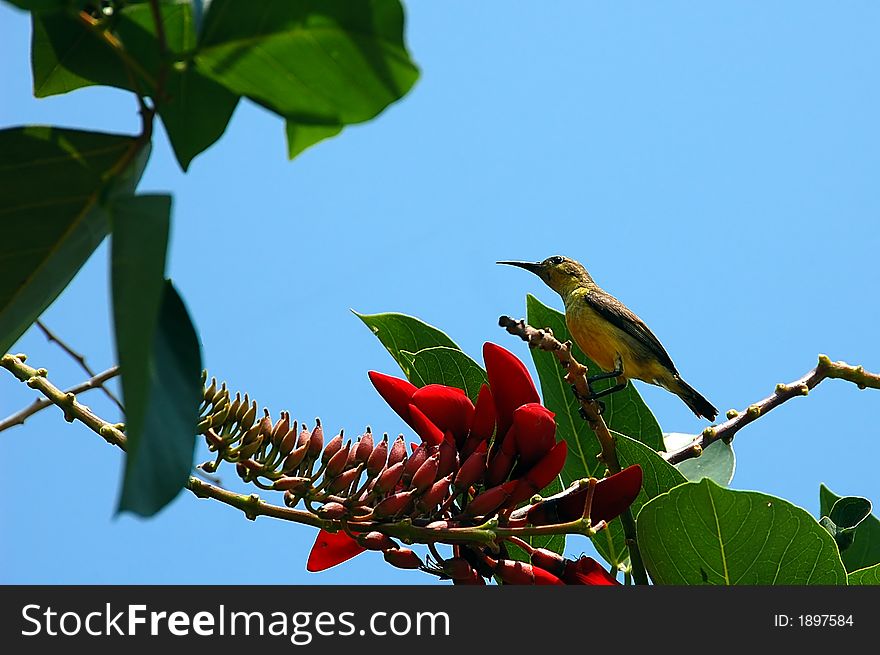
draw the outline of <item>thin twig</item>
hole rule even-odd
[[[588,400],[591,394],[588,381],[588,369],[574,358],[571,352],[572,345],[571,340],[563,343],[554,337],[550,329],[537,329],[527,324],[524,320],[516,321],[508,316],[501,316],[498,324],[512,334],[527,342],[531,348],[538,348],[552,353],[565,371],[565,381],[572,386],[585,418],[599,441],[601,452],[599,458],[613,474],[622,470],[616,451],[616,442],[601,415],[601,409],[595,400]],[[642,560],[636,537],[635,521],[631,511],[628,507],[620,516],[621,523],[629,552],[633,577],[637,584],[648,584],[647,573]]]
[[[94,380],[99,376],[87,363],[84,355],[75,350],[50,329],[41,320],[37,320],[35,324],[42,332],[48,341],[57,345],[80,366],[83,370],[91,379],[86,384]],[[118,366],[108,370],[115,370],[116,372],[102,380],[97,384],[73,392],[78,393],[87,389],[96,388],[100,388],[120,410],[124,412],[124,407],[119,399],[108,388],[103,385],[103,381],[110,379],[118,374]]]
[[[857,385],[861,389],[869,388],[880,389],[880,375],[868,372],[861,366],[853,366],[841,361],[833,362],[825,355],[820,355],[816,367],[798,380],[788,384],[778,384],[773,394],[751,405],[741,413],[734,410],[728,411],[728,420],[718,425],[707,428],[691,443],[677,450],[663,455],[671,465],[700,456],[705,448],[719,440],[730,443],[738,431],[780,405],[793,398],[806,395],[816,386],[825,379],[842,379]]]
[[[53,405],[53,401],[47,398],[43,398],[34,401],[32,404],[16,413],[0,421],[0,432],[12,427],[24,424],[27,419],[34,414],[48,407]],[[110,379],[119,375],[119,367],[115,366],[98,374],[87,380],[64,391],[65,394],[79,394],[92,389],[101,388],[105,390],[103,383]]]

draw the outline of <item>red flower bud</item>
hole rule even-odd
[[[470,564],[462,557],[454,557],[443,561],[442,566],[443,571],[450,579],[458,581],[467,581],[472,579],[476,573]]]
[[[385,467],[388,453],[388,439],[386,434],[382,441],[374,447],[367,461],[367,472],[370,477],[374,477]]]
[[[495,567],[495,573],[505,584],[518,585],[559,585],[564,584],[558,577],[541,568],[523,562],[511,560],[499,560]]]
[[[466,490],[472,485],[482,480],[486,472],[487,446],[486,442],[481,442],[477,448],[465,461],[457,473],[455,479],[454,484],[457,491]]]
[[[396,567],[404,569],[419,569],[423,564],[421,560],[415,552],[407,548],[396,548],[384,551],[384,557],[386,561]]]
[[[347,442],[328,462],[325,471],[326,478],[335,478],[344,470],[348,460],[350,449],[350,442]]]
[[[273,485],[273,489],[283,491],[290,491],[294,492],[303,489],[311,483],[310,479],[306,477],[283,477],[274,481]]]
[[[404,480],[409,480],[418,470],[427,459],[429,457],[427,446],[424,442],[415,449],[406,462],[404,468]]]
[[[572,585],[621,585],[618,581],[595,560],[587,556],[583,556],[576,561],[566,560],[562,579],[565,584]]]
[[[286,411],[281,413],[281,418],[277,421],[272,429],[271,438],[272,443],[277,447],[281,442],[281,441],[290,429],[290,424],[289,415]]]
[[[439,455],[435,454],[425,460],[413,476],[411,486],[417,494],[421,494],[431,486],[436,480],[439,464]]]
[[[343,434],[341,433],[331,439],[323,450],[321,457],[322,464],[326,464],[341,448],[343,444]]]
[[[450,484],[452,480],[452,474],[449,474],[434,483],[431,487],[418,501],[418,506],[426,511],[430,511],[443,502],[448,495]]]
[[[345,516],[347,512],[345,507],[341,504],[337,502],[329,502],[318,508],[316,513],[320,518],[334,520],[339,519]]]
[[[349,488],[359,473],[358,468],[353,468],[343,472],[330,483],[327,490],[332,494],[337,494],[343,492]]]
[[[507,502],[509,498],[519,483],[515,480],[506,482],[500,485],[491,488],[483,492],[471,501],[466,507],[465,514],[469,516],[486,516],[491,514],[500,507]]]
[[[294,428],[288,431],[282,438],[279,446],[279,450],[282,455],[286,456],[293,450],[296,445],[297,437],[297,432],[294,425]]]
[[[449,474],[455,472],[458,468],[458,456],[454,439],[451,433],[447,432],[445,438],[438,448],[439,456],[438,477],[444,477]]]
[[[388,463],[389,467],[407,459],[406,444],[403,435],[399,435],[396,439],[391,448],[388,459]]]
[[[598,482],[594,491],[590,519],[594,525],[600,521],[610,521],[629,507],[639,494],[642,485],[643,475],[640,465],[636,464],[624,469],[618,473],[603,479]]]
[[[513,447],[514,442],[512,433],[508,433],[499,449],[494,450],[488,465],[486,476],[486,484],[490,486],[497,485],[506,480],[513,469],[515,454]]]
[[[401,480],[405,463],[401,461],[389,467],[379,475],[375,483],[375,490],[381,494],[387,493],[393,490]]]
[[[411,511],[413,507],[413,491],[407,491],[392,495],[378,503],[373,510],[374,517],[378,519],[391,517]]]
[[[542,548],[537,548],[531,553],[530,558],[532,564],[549,572],[559,577],[562,576],[568,561],[560,554],[550,550]]]
[[[284,459],[282,470],[285,473],[290,473],[297,469],[303,461],[307,452],[307,445],[305,444],[298,447]]]
[[[373,443],[373,438],[371,433],[368,432],[358,440],[355,450],[355,462],[359,464],[366,462],[372,453],[374,444]]]
[[[396,542],[386,535],[380,532],[372,531],[365,534],[359,535],[357,541],[367,549],[375,551],[382,551],[397,548]]]
[[[308,445],[308,456],[314,460],[319,456],[323,448],[324,442],[324,433],[323,428],[319,420],[316,418],[316,425],[309,438]]]
[[[453,579],[453,585],[486,585],[484,578],[475,570],[472,568],[470,574],[466,577]]]

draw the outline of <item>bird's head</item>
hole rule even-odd
[[[556,255],[539,262],[500,261],[496,263],[520,267],[537,275],[552,289],[564,296],[571,291],[584,285],[592,283],[592,279],[584,267],[579,262],[563,256]]]

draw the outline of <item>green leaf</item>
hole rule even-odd
[[[397,313],[387,313],[370,315],[354,312],[379,339],[413,384],[418,384],[419,377],[412,365],[411,360],[402,354],[404,352],[415,353],[425,349],[439,346],[460,350],[458,346],[442,331],[414,317]]]
[[[675,466],[688,480],[697,481],[707,477],[722,486],[729,486],[734,474],[736,465],[735,455],[731,444],[720,440],[714,442],[704,450],[701,456],[681,462]],[[682,433],[664,433],[664,448],[665,452],[672,452],[689,444],[698,436]]]
[[[108,44],[91,33],[89,29],[67,13],[32,14],[31,60],[33,79],[33,92],[38,99],[97,84],[102,84],[130,90],[131,85],[127,72],[119,57]]]
[[[112,172],[130,159],[136,141],[128,136],[32,126],[0,130],[0,196],[4,199],[0,210],[4,231],[0,246],[0,352],[5,352],[62,291],[106,235],[109,228],[108,218],[100,204],[101,198],[114,190],[124,194],[133,189],[140,177],[148,153],[145,149],[123,175],[109,183]]]
[[[869,567],[880,563],[880,521],[875,515],[871,514],[858,523],[851,533],[851,542],[841,553],[841,558],[846,568],[850,572]],[[829,517],[836,503],[842,499],[822,483],[820,487],[820,516]]]
[[[142,432],[150,392],[150,367],[153,342],[165,288],[165,261],[170,222],[171,197],[167,195],[143,195],[118,200],[111,208],[113,228],[111,259],[112,295],[117,357],[122,373],[122,385],[126,416],[126,430],[136,444]]]
[[[854,571],[848,574],[847,579],[849,585],[880,585],[880,564],[879,564]]]
[[[556,414],[557,434],[568,443],[568,456],[562,474],[562,482],[565,487],[576,480],[588,477],[602,477],[606,467],[596,458],[602,452],[598,440],[586,421],[579,414],[579,404],[564,379],[564,371],[553,354],[539,349],[530,349],[539,378],[544,405]],[[631,383],[623,390],[605,398],[606,408],[603,416],[609,428],[617,432],[645,443],[649,449],[658,450],[663,448],[662,432],[656,420]],[[532,295],[526,298],[528,323],[537,328],[550,328],[557,339],[564,342],[571,338],[562,313],[545,305]],[[619,519],[614,519],[606,530],[599,533],[594,539],[595,546],[611,565],[617,567],[621,562],[625,548]],[[588,366],[593,375],[601,370],[573,344],[572,353],[577,360]]]
[[[865,519],[871,515],[872,505],[868,499],[861,497],[844,497],[835,502],[830,512],[829,517],[839,529],[850,531],[855,530]]]
[[[195,48],[197,39],[192,5],[184,0],[161,3],[161,15],[169,54],[164,73],[160,72],[163,65],[152,12],[148,3],[128,4],[109,20],[108,28],[124,45],[126,53],[148,76],[138,75],[138,81],[145,94],[155,97],[158,80],[164,75],[164,97],[157,107],[179,163],[185,171],[194,157],[206,149],[223,135],[240,97],[197,70],[189,53]],[[131,91],[135,88],[118,54],[83,24],[65,12],[33,17],[32,61],[35,96],[45,97],[100,83]]]
[[[165,99],[156,105],[181,168],[186,171],[193,158],[208,148],[222,136],[239,101],[239,96],[197,70],[189,54],[195,49],[197,39],[195,19],[192,5],[189,1],[179,0],[175,2],[165,2],[160,6],[167,47],[176,60],[167,69],[165,75]],[[116,32],[137,60],[158,79],[160,74],[161,62],[152,11],[147,3],[125,6],[116,27]]]
[[[287,120],[285,124],[288,149],[288,158],[292,160],[305,150],[323,140],[339,134],[342,130],[344,126],[338,124],[326,125],[311,125],[296,123],[291,120]]]
[[[417,79],[418,72],[406,49],[403,37],[404,15],[399,0],[374,0],[359,2],[347,0],[268,0],[256,4],[248,0],[213,0],[206,13],[198,50],[195,56],[198,67],[233,92],[263,105],[299,126],[340,126],[369,120],[406,93]],[[315,142],[314,128],[310,136],[294,139],[295,151],[301,143]]]
[[[638,541],[647,570],[656,584],[770,585],[846,584],[846,574],[832,538],[806,511],[782,499],[756,492],[727,490],[708,479],[681,485],[653,499],[642,508],[637,519]]]
[[[53,11],[70,7],[77,7],[85,3],[83,0],[5,0],[9,3],[22,9],[34,12],[40,12]]]
[[[441,384],[464,390],[474,403],[483,384],[488,384],[486,371],[460,349],[443,346],[436,346],[415,352],[401,351],[401,357],[408,361],[408,368],[411,372],[410,381],[419,386],[431,384]]]
[[[152,343],[149,366],[149,380],[143,426],[139,435],[127,430],[129,440],[119,511],[129,511],[142,516],[151,516],[168,504],[187,483],[192,463],[202,389],[202,366],[199,340],[185,306],[171,283],[166,280]]]

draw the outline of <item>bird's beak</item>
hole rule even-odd
[[[537,263],[516,261],[498,261],[497,264],[509,265],[521,268],[540,276],[542,269],[541,263]]]

